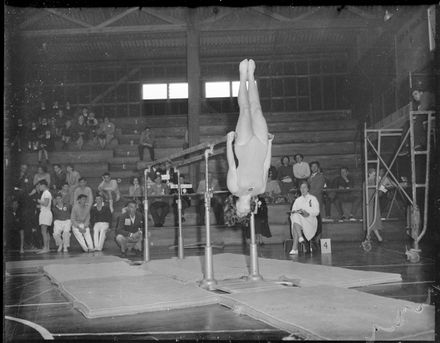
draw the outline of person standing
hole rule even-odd
[[[319,204],[319,208],[322,209],[323,207],[323,190],[326,183],[325,178],[323,174],[320,169],[320,165],[318,161],[314,161],[310,163],[311,174],[308,180],[310,187],[309,193],[317,198]],[[322,232],[322,218],[320,213],[317,217],[317,232],[313,238],[317,248],[316,240]]]
[[[53,167],[53,172],[54,170],[53,177],[53,183],[52,187],[57,191],[60,191],[66,181],[66,174],[63,170],[59,164],[54,164]]]
[[[58,252],[65,251],[63,252],[68,252],[68,248],[70,247],[71,227],[71,208],[68,202],[64,202],[63,197],[61,193],[57,193],[55,197],[55,205],[52,210],[53,212],[54,224],[53,231],[53,235],[55,242],[58,247]]]
[[[73,165],[69,164],[66,167],[66,172],[67,170],[66,176],[66,180],[69,186],[70,201],[70,205],[73,206],[75,198],[74,197],[74,192],[77,187],[78,187],[80,176],[79,172],[75,170],[74,169]]]
[[[10,230],[11,236],[8,233],[8,243],[13,241],[16,237],[16,233],[20,234],[19,235],[20,241],[19,250],[20,254],[24,254],[24,224],[22,219],[22,215],[20,207],[19,200],[17,199],[12,199],[11,204],[7,209],[6,214],[6,218],[7,230]]]
[[[162,227],[164,223],[166,217],[169,212],[170,208],[168,201],[165,197],[159,197],[161,196],[169,194],[169,190],[166,184],[162,183],[161,175],[157,175],[152,186],[148,190],[149,193],[148,196],[154,196],[150,201],[150,212],[153,218],[154,226],[158,227]]]
[[[82,194],[86,195],[87,199],[87,201],[86,205],[90,207],[93,205],[93,193],[90,187],[87,186],[87,182],[85,178],[83,177],[82,176],[79,180],[79,184],[77,188],[75,189],[74,194],[74,199],[78,199],[78,197],[81,193]]]
[[[150,156],[151,161],[154,161],[155,159],[154,147],[155,143],[154,133],[152,132],[151,128],[147,126],[141,133],[140,135],[138,148],[139,156],[139,157],[142,162],[144,155],[144,150],[148,148]]]
[[[51,210],[52,200],[52,196],[48,189],[50,189],[46,180],[39,181],[37,186],[42,193],[41,197],[38,201],[39,207],[40,205],[39,223],[41,230],[42,237],[43,241],[43,246],[42,250],[38,251],[37,254],[42,254],[50,252],[50,236],[48,230],[52,223],[53,219],[53,215]]]
[[[102,195],[97,194],[95,199],[96,203],[91,209],[90,220],[94,232],[93,237],[94,239],[95,251],[102,251],[104,244],[107,232],[109,228],[112,221],[112,213],[109,208],[110,207],[105,206],[104,201]]]
[[[87,196],[81,193],[77,199],[77,203],[73,207],[71,215],[72,230],[75,237],[79,243],[82,248],[84,252],[90,252],[94,251],[93,243],[90,232],[90,206],[86,206]]]

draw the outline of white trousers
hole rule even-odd
[[[93,228],[94,234],[94,241],[95,249],[99,251],[102,251],[106,236],[106,233],[109,227],[109,223],[105,222],[98,222],[96,223],[95,223]]]
[[[53,232],[53,236],[57,246],[63,245],[66,248],[70,247],[70,240],[71,232],[70,234],[71,226],[71,221],[72,220],[69,219],[65,220],[55,220],[54,223]]]
[[[88,228],[85,229],[85,233],[80,233],[79,228],[73,227],[72,226],[72,230],[75,237],[81,246],[86,253],[89,249],[93,250],[94,248],[92,238],[90,233],[90,229]]]

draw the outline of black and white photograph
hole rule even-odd
[[[440,71],[438,3],[331,4],[212,1],[116,3],[5,0],[4,4],[3,293],[3,342],[27,342],[47,340],[89,342],[166,341],[231,342],[324,341],[440,341],[440,183],[439,118]]]

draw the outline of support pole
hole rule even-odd
[[[258,197],[256,197],[255,202],[255,209],[251,212],[250,223],[250,239],[251,237],[250,246],[250,274],[247,278],[248,281],[258,281],[263,279],[259,272],[258,255],[255,233],[255,215],[258,210]]]
[[[210,229],[210,202],[212,195],[212,193],[209,188],[209,182],[208,175],[209,171],[208,164],[208,158],[209,154],[213,152],[213,145],[211,148],[205,150],[205,218],[206,236],[205,255],[205,259],[204,278],[201,283],[201,287],[210,290],[214,289],[214,285],[218,282],[214,279],[213,270],[213,249],[211,244]]]
[[[184,259],[184,243],[183,239],[182,222],[182,206],[181,193],[180,174],[180,170],[177,169],[178,185],[178,197],[177,201],[178,215],[178,224],[179,228],[178,235],[178,258],[180,259]]]
[[[148,168],[144,170],[144,227],[145,231],[144,238],[144,262],[149,262],[150,260],[150,245],[149,238],[150,234],[148,230],[148,198],[147,187],[148,173],[150,172],[150,168]]]

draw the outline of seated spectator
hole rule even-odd
[[[291,228],[293,239],[293,244],[292,249],[289,254],[294,255],[298,254],[298,243],[302,244],[305,240],[310,241],[315,236],[317,229],[317,220],[316,218],[319,213],[319,203],[315,196],[309,194],[309,184],[305,181],[300,182],[300,188],[301,196],[296,199],[292,206],[291,213]]]
[[[106,136],[104,130],[104,123],[103,119],[99,119],[98,123],[97,136],[98,143],[102,150],[103,149],[104,149],[106,145]]]
[[[62,137],[62,131],[65,126],[67,120],[71,118],[67,118],[64,114],[64,112],[62,109],[58,109],[55,116],[56,122],[56,134],[58,137]]]
[[[151,128],[147,126],[141,133],[140,136],[138,148],[139,156],[139,157],[142,162],[144,155],[144,150],[148,148],[150,156],[151,161],[155,160],[154,148],[155,142],[154,134],[151,130]]]
[[[186,209],[191,206],[191,199],[187,196],[185,196],[185,194],[189,194],[194,193],[194,192],[193,188],[182,188],[181,193],[181,199],[182,209],[181,207],[182,222],[186,222],[185,221],[184,213],[185,215],[185,209]],[[169,192],[172,194],[176,194],[174,198],[173,205],[174,215],[175,221],[175,225],[178,225],[178,202],[177,204],[178,196],[178,189],[173,189]],[[180,174],[180,181],[179,179],[180,185],[188,184],[187,183],[184,174]]]
[[[380,209],[379,202],[375,203],[375,194],[377,190],[376,187],[376,168],[369,168],[368,172],[367,185],[370,186],[375,186],[373,187],[369,187],[367,192],[369,201],[368,205],[369,213],[369,219],[368,223],[371,225],[370,230],[374,232],[379,242],[382,242],[383,240],[379,232],[382,228],[381,214]],[[368,232],[367,235],[369,237],[370,232]],[[365,189],[365,182],[364,187]]]
[[[93,227],[94,237],[93,235],[94,241],[95,251],[102,251],[105,242],[106,234],[110,227],[112,220],[112,213],[109,208],[110,207],[105,206],[103,198],[100,194],[97,194],[95,199],[96,203],[91,210],[91,226]]]
[[[71,119],[73,118],[73,115],[71,106],[69,101],[66,101],[65,108],[65,110],[64,110],[66,118]]]
[[[116,233],[116,241],[119,246],[121,250],[121,256],[126,257],[128,252],[134,248],[137,252],[138,255],[141,255],[142,249],[142,239],[143,233],[142,233],[144,225],[142,215],[136,209],[136,204],[134,201],[130,200],[127,205],[127,211],[120,216],[118,222]]]
[[[107,145],[113,140],[115,132],[115,125],[110,121],[108,117],[105,117],[102,126],[100,127],[98,135],[99,135],[100,143],[101,147],[103,148]]]
[[[354,184],[347,167],[341,167],[340,170],[340,175],[333,182],[333,188],[340,190],[335,193],[334,202],[336,207],[340,218],[340,220],[345,220],[342,203],[349,202],[351,203],[351,208],[349,218],[349,220],[354,221],[356,220],[354,216],[356,215],[362,201],[362,198],[359,192],[354,191],[350,191],[350,189],[354,188]]]
[[[72,124],[72,121],[67,119],[64,125],[60,131],[61,133],[61,140],[63,144],[62,147],[62,149],[66,149],[71,142],[74,135]]]
[[[10,206],[7,207],[6,212],[6,226],[7,230],[10,230],[8,234],[8,238],[9,243],[13,243],[17,235],[19,235],[19,250],[20,254],[24,254],[24,231],[25,227],[23,221],[23,215],[20,208],[18,199],[12,199]]]
[[[304,157],[302,154],[297,154],[295,155],[295,159],[296,163],[293,166],[293,173],[297,183],[297,187],[299,187],[299,184],[303,181],[307,181],[307,180],[310,176],[310,168],[308,163],[303,161]]]
[[[73,206],[74,202],[74,193],[75,189],[79,186],[80,173],[74,169],[73,165],[67,163],[66,168],[66,180],[69,186],[70,200],[70,205]]]
[[[57,137],[57,125],[56,118],[57,117],[53,116],[49,119],[49,125],[51,136],[52,136],[54,140],[54,142]]]
[[[53,167],[53,179],[52,188],[56,191],[60,191],[65,183],[66,183],[66,174],[63,170],[59,164],[54,164]]]
[[[87,196],[87,200],[86,205],[87,206],[91,207],[93,204],[93,193],[90,187],[87,186],[87,180],[83,177],[82,176],[79,180],[78,187],[77,186],[74,192],[73,198],[76,199],[82,194]]]
[[[28,147],[29,151],[37,151],[39,146],[39,137],[40,135],[39,128],[36,121],[32,121],[31,126],[27,134],[28,143]]]
[[[385,213],[388,207],[389,201],[390,201],[390,197],[392,197],[392,192],[389,192],[395,189],[397,187],[395,183],[391,181],[389,177],[385,175],[385,169],[380,167],[379,172],[379,178],[380,182],[379,187],[379,197],[381,213]]]
[[[40,142],[38,150],[38,160],[40,164],[43,156],[44,156],[47,165],[48,163],[49,165],[49,157],[48,153],[53,151],[55,145],[54,138],[51,133],[50,129],[46,128],[48,129],[45,129],[43,137],[40,140]]]
[[[114,202],[118,202],[120,199],[120,193],[117,181],[111,178],[110,174],[108,172],[104,173],[102,177],[103,181],[100,183],[98,187],[98,191],[101,192],[104,197],[105,200],[109,202],[109,206],[111,211],[113,212],[113,206]],[[114,192],[114,197],[113,195]]]
[[[217,194],[213,194],[210,204],[213,210],[216,220],[217,225],[224,225],[224,213],[223,202],[220,195]],[[198,218],[198,225],[203,225],[205,221],[205,201],[204,197],[200,197],[199,202],[197,206]],[[209,189],[213,192],[220,191],[220,187],[218,181],[211,172],[208,173]],[[205,179],[200,179],[197,189],[197,193],[205,193]]]
[[[132,177],[131,181],[131,185],[129,187],[129,197],[134,197],[132,198],[139,197],[143,197],[144,195],[144,188],[140,183],[139,177],[135,176],[136,177]]]
[[[65,202],[61,193],[57,193],[55,197],[55,203],[52,209],[53,217],[54,220],[53,225],[53,237],[58,248],[57,251],[60,252],[68,252],[68,248],[70,247],[71,225],[71,208],[69,202]]]
[[[49,188],[51,184],[51,177],[49,173],[48,174],[47,169],[45,166],[39,165],[37,168],[37,173],[34,174],[33,181],[33,185],[36,186],[40,180],[46,180]]]
[[[165,221],[165,218],[169,212],[170,208],[168,199],[164,197],[160,197],[161,195],[165,195],[169,194],[169,190],[166,184],[162,183],[162,178],[158,174],[154,180],[154,184],[148,189],[148,195],[150,200],[150,204],[149,206],[151,215],[153,219],[155,227],[162,227]]]
[[[51,130],[50,129],[49,122],[47,118],[46,117],[42,117],[41,119],[41,123],[39,127],[39,139],[41,143],[41,140],[44,136],[47,129]]]
[[[87,124],[88,132],[88,136],[93,143],[94,144],[98,143],[97,142],[97,138],[99,126],[99,124],[96,118],[95,119],[95,114],[92,112],[90,112],[89,116],[88,116],[86,124]]]
[[[290,190],[294,188],[294,181],[293,168],[291,164],[290,165],[290,160],[288,156],[283,156],[281,159],[281,165],[278,169],[277,173],[278,179],[280,182],[281,194],[286,195],[288,194]]]
[[[175,171],[174,167],[172,165],[169,161],[166,161],[161,167],[159,170],[164,177],[162,178],[162,182],[169,184],[170,183],[176,184],[178,183],[177,174]]]
[[[323,208],[323,191],[325,183],[325,178],[323,174],[320,169],[320,165],[318,161],[314,161],[310,163],[311,174],[308,180],[310,187],[309,193],[314,196],[315,196],[318,201],[320,210]],[[317,217],[317,231],[315,235],[314,239],[318,238],[322,231],[322,223],[321,212]],[[317,249],[317,244],[316,247]]]
[[[80,115],[74,125],[72,131],[73,131],[73,135],[72,139],[76,144],[78,148],[78,149],[82,150],[84,143],[87,139],[87,131],[88,131],[84,116]]]
[[[75,237],[79,243],[84,252],[90,252],[94,251],[93,243],[90,232],[90,206],[86,205],[87,200],[87,196],[83,194],[80,194],[77,199],[77,201],[72,210],[71,215],[72,230]]]
[[[267,200],[268,203],[273,203],[277,202],[278,199],[280,199],[281,191],[280,184],[279,186],[279,181],[277,180],[276,169],[275,167],[271,166],[268,173],[268,178],[264,195]]]

